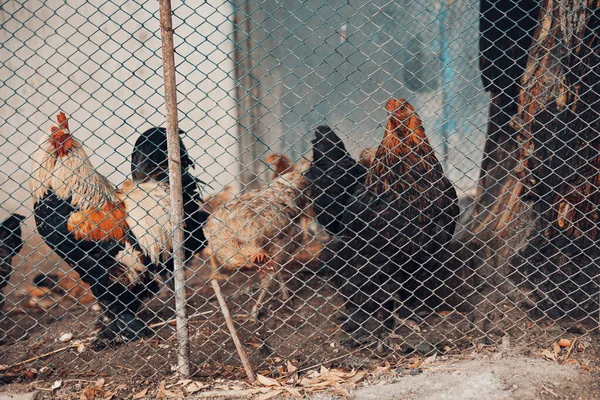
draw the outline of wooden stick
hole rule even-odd
[[[571,343],[565,356],[563,360],[563,364],[567,361],[577,340],[577,338],[574,338]]]
[[[60,348],[40,355],[32,357],[26,360],[10,365],[4,366],[0,366],[0,371],[5,371],[15,367],[20,366],[33,361],[47,357],[51,355],[59,353],[72,348],[78,348],[81,344],[85,344],[90,342],[90,340],[85,340],[87,341],[82,341],[76,344],[73,344],[66,346]]]
[[[184,377],[190,377],[190,353],[189,332],[187,322],[187,300],[185,262],[183,221],[184,217],[183,207],[180,148],[180,141],[178,125],[177,100],[177,93],[175,71],[173,31],[171,0],[159,0],[163,67],[166,116],[168,159],[171,205],[172,209],[171,220],[174,228],[172,238],[174,270],[173,277],[174,281],[177,328],[176,332],[177,338],[177,349],[178,373]]]
[[[254,384],[256,380],[255,376],[245,351],[237,335],[235,327],[225,300],[223,296],[217,280],[213,279],[212,278],[211,283],[225,319],[226,323],[231,335],[236,348],[249,380],[251,384]]]

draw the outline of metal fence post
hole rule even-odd
[[[185,265],[183,221],[183,205],[178,120],[173,33],[171,0],[160,0],[160,19],[165,96],[167,133],[169,175],[172,206],[172,221],[175,228],[172,239],[174,264],[174,281],[176,305],[178,373],[183,376],[190,376],[190,371],[189,359],[190,353],[189,334],[187,316],[187,302]]]

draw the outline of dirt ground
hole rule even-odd
[[[395,378],[389,383],[383,382],[356,390],[352,396],[358,400],[416,399],[422,400],[455,399],[467,400],[534,399],[600,399],[600,384],[597,373],[590,373],[572,365],[562,365],[537,358],[521,356],[515,354],[497,353],[491,356],[478,356],[472,360],[432,366],[415,375],[410,374]]]
[[[310,253],[297,256],[299,262],[284,275],[294,300],[284,305],[276,296],[268,302],[258,324],[245,318],[257,298],[258,283],[253,273],[235,272],[224,277],[221,284],[232,314],[236,315],[238,332],[256,372],[266,378],[253,388],[244,383],[246,377],[207,278],[211,274],[205,263],[195,260],[189,270],[192,379],[181,381],[174,372],[176,361],[175,326],[166,322],[174,317],[172,294],[167,288],[144,307],[143,316],[154,330],[147,339],[94,353],[87,345],[96,332],[94,323],[96,316],[89,305],[59,303],[48,311],[27,307],[26,289],[36,270],[49,270],[61,264],[52,256],[46,260],[43,247],[32,253],[14,274],[5,309],[13,324],[4,326],[13,338],[0,346],[0,392],[23,392],[38,390],[41,398],[88,399],[172,398],[216,395],[267,398],[292,397],[369,399],[374,398],[469,399],[486,392],[485,398],[593,398],[600,395],[596,382],[600,364],[598,356],[598,337],[596,332],[567,331],[555,326],[551,329],[534,329],[518,343],[507,342],[502,345],[480,345],[469,333],[469,323],[461,313],[445,313],[422,320],[419,331],[400,323],[388,347],[351,349],[340,344],[342,337],[339,331],[341,299],[324,277],[318,275]],[[569,345],[561,347],[556,343],[559,338],[570,339]]]

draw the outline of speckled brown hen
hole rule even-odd
[[[301,225],[301,220],[309,206],[309,201],[303,190],[309,185],[298,169],[278,177],[265,187],[247,192],[227,203],[213,213],[207,221],[205,228],[209,248],[223,264],[236,269],[256,269],[260,275],[262,289],[258,299],[250,314],[253,319],[257,318],[260,307],[273,278],[277,277],[282,287],[282,299],[286,301],[289,296],[281,277],[280,272],[293,257],[303,241],[304,231]]]

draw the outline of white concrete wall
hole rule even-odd
[[[118,185],[130,172],[129,157],[138,133],[154,125],[164,125],[164,104],[160,37],[157,1],[134,2],[125,0],[86,3],[76,0],[41,0],[9,1],[3,3],[0,14],[0,218],[15,210],[28,215],[31,205],[27,183],[30,167],[29,155],[54,122],[57,111],[64,111],[70,118],[70,126],[75,136],[83,142],[97,169]],[[234,113],[235,109],[231,31],[231,5],[223,0],[192,2],[173,1],[175,34],[180,126],[187,134],[184,141],[192,157],[202,168],[196,172],[216,190],[231,182],[237,174]]]

